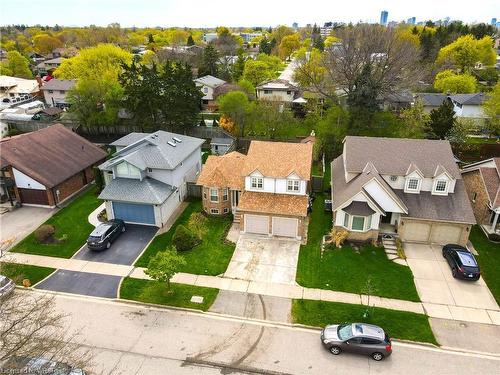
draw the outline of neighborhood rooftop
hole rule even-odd
[[[42,90],[56,90],[67,91],[71,89],[75,86],[76,82],[76,80],[67,80],[51,79],[51,80],[44,84],[42,88]]]

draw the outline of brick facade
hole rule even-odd
[[[272,222],[272,217],[280,217],[298,219],[298,230],[297,230],[299,238],[305,238],[307,234],[307,230],[306,219],[305,217],[299,217],[287,215],[282,215],[276,214],[268,215],[256,212],[252,212],[238,211],[241,219],[240,223],[240,227],[241,231],[245,231],[245,224],[244,215],[246,214],[258,216],[267,216],[269,219],[269,228],[268,230],[271,234],[273,229],[272,227],[273,223]]]
[[[377,241],[379,234],[379,230],[375,230],[373,229],[365,232],[361,232],[353,231],[348,230],[348,235],[347,240],[365,242]],[[347,229],[341,226],[335,226],[334,229],[341,230],[345,230]]]
[[[210,198],[210,188],[204,186],[202,189],[202,198],[203,208],[206,213],[210,215],[222,215],[231,213],[231,192],[228,187],[227,200],[223,200],[223,188],[218,188],[218,202],[212,202]],[[218,213],[212,213],[211,209],[215,209],[219,210]],[[225,208],[227,212],[224,212]]]
[[[463,174],[462,177],[464,181],[468,197],[471,203],[473,209],[474,215],[478,224],[488,224],[490,219],[491,211],[488,206],[490,200],[485,187],[484,182],[482,178],[479,170],[475,170]]]

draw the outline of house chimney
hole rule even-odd
[[[38,84],[38,85],[40,89],[43,85],[43,82],[40,76],[38,74],[36,77],[36,80]]]

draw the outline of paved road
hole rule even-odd
[[[57,309],[71,315],[67,322],[68,331],[80,330],[79,342],[93,347],[97,354],[94,361],[96,370],[118,370],[122,374],[183,374],[187,373],[226,374],[242,373],[291,374],[366,374],[370,373],[413,374],[475,374],[480,370],[481,374],[500,374],[500,357],[487,356],[449,351],[439,349],[395,342],[393,356],[379,363],[368,358],[345,354],[335,357],[321,347],[318,336],[318,331],[301,329],[270,323],[253,322],[209,314],[203,314],[167,309],[159,309],[102,300],[59,295],[55,297]]]
[[[93,251],[88,249],[87,245],[85,245],[72,257],[75,259],[87,260],[91,261],[127,265],[132,265],[144,249],[154,236],[158,229],[157,227],[126,224],[126,231],[119,236],[112,244],[110,248],[102,251]]]

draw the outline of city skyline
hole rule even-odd
[[[490,23],[498,8],[495,0],[482,0],[473,10],[466,6],[465,1],[448,1],[436,2],[432,0],[422,0],[417,4],[403,4],[396,0],[375,1],[359,0],[352,0],[347,8],[331,1],[317,0],[314,7],[304,7],[302,2],[296,0],[268,2],[261,0],[254,0],[253,6],[243,9],[228,0],[219,0],[209,4],[202,2],[191,4],[170,0],[144,0],[142,9],[138,9],[136,0],[44,0],[18,0],[12,3],[1,2],[0,8],[2,26],[10,24],[80,26],[94,25],[103,26],[116,22],[125,27],[214,27],[219,25],[248,27],[259,26],[275,26],[280,24],[291,25],[296,22],[300,26],[316,23],[321,26],[324,22],[362,22],[379,23],[382,10],[389,11],[388,21],[404,21],[415,16],[417,22],[444,19],[448,17],[452,20],[459,20],[469,23]],[[41,3],[43,7],[32,6]],[[324,11],[331,8],[331,12]]]

